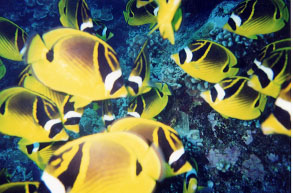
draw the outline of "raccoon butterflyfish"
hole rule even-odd
[[[198,182],[197,181],[197,172],[193,167],[193,169],[187,172],[185,176],[183,188],[183,193],[195,193],[198,187],[197,186]]]
[[[288,84],[285,88],[281,90],[280,94],[276,100],[275,102],[275,106],[273,111],[270,115],[261,125],[262,130],[264,134],[284,134],[290,136],[291,136],[291,107],[292,109],[291,100],[291,81],[290,79]]]
[[[250,81],[249,79],[248,85],[254,89],[264,94],[271,96],[275,98],[279,95],[282,85],[291,75],[291,53],[290,55],[291,50],[289,49],[285,49],[287,50],[275,51],[273,52],[266,58],[261,62],[255,62],[252,67],[253,73],[250,77]]]
[[[90,14],[90,11],[87,4],[85,0],[60,0],[58,4],[60,17],[60,21],[63,26],[68,27],[75,29],[79,29],[79,30],[83,31],[87,28],[93,28],[93,21]]]
[[[243,77],[234,77],[236,78],[225,79],[219,83],[215,84],[210,90],[202,92],[201,97],[215,110],[221,114],[225,117],[230,117],[239,119],[244,120],[250,120],[258,118],[264,110],[266,103],[267,99],[266,95],[263,94],[256,91],[247,85],[248,78]]]
[[[94,22],[95,25],[96,23],[96,28],[99,28],[97,29],[93,29],[92,31],[90,30],[84,30],[86,31],[94,34],[98,37],[104,40],[105,41],[107,41],[113,37],[114,35],[107,27],[105,24],[98,20],[93,20]]]
[[[6,68],[1,59],[0,60],[0,80],[5,76],[6,72]]]
[[[34,75],[38,80],[51,89],[91,101],[98,100],[102,100],[112,98],[124,97],[127,95],[127,91],[124,85],[121,68],[114,50],[105,42],[97,37],[85,32],[68,28],[59,28],[45,33],[41,38],[38,34],[32,37],[26,49],[25,60],[31,67]]]
[[[43,182],[40,185],[39,191],[42,192],[46,189],[52,192],[65,193],[65,192],[92,193],[112,193],[116,192],[123,193],[135,193],[139,190],[140,193],[149,193],[153,192],[157,181],[162,175],[163,168],[161,160],[160,152],[158,152],[143,139],[135,134],[128,132],[115,132],[111,133],[99,133],[79,138],[69,142],[54,152],[47,165],[43,173],[41,178]]]
[[[93,20],[89,9],[87,4],[85,0],[60,0],[58,5],[59,9],[60,19],[61,24],[65,27],[69,27],[75,29],[88,32],[97,36],[105,41],[113,37],[114,34],[108,30],[106,26],[103,23],[96,20]],[[97,30],[94,28],[98,28]]]
[[[113,108],[111,100],[103,100],[102,103],[102,119],[106,128],[107,128],[114,122],[116,118],[114,113],[113,112]]]
[[[126,23],[127,23],[132,26],[137,26],[146,24],[150,24],[150,27],[153,27],[157,22],[157,16],[158,6],[156,2],[153,2],[139,8],[137,8],[136,4],[136,0],[131,0],[127,3],[126,7],[126,11],[123,11],[124,16]]]
[[[131,116],[144,118],[149,119],[151,119],[159,114],[166,106],[168,102],[168,95],[172,95],[169,89],[167,84],[163,84],[161,90],[157,87],[152,88],[149,92],[139,95],[132,100],[129,105],[127,114]]]
[[[66,141],[43,142],[31,142],[25,139],[21,139],[18,143],[18,148],[27,156],[42,170],[44,170],[50,158],[53,154],[53,152],[66,143]]]
[[[226,78],[235,76],[240,69],[236,67],[237,61],[236,57],[234,55],[230,50],[219,44],[208,40],[195,40],[183,49],[178,52],[180,53],[173,54],[171,57],[183,70],[191,76],[197,79],[201,79],[213,83],[217,83]]]
[[[175,43],[174,30],[177,31],[179,28],[181,24],[182,20],[182,11],[180,7],[181,1],[182,0],[156,0],[159,6],[159,9],[157,15],[157,25],[153,28],[149,34],[159,28],[160,33],[163,39],[168,39],[172,45]]]
[[[127,81],[126,86],[128,93],[132,96],[136,96],[147,92],[151,89],[150,82],[150,65],[148,52],[146,47],[148,42],[148,40],[146,40],[141,49],[135,60],[130,74]]]
[[[232,13],[228,21],[223,28],[231,32],[244,36],[248,38],[257,39],[257,35],[262,34],[266,34],[278,31],[282,29],[289,20],[289,14],[288,9],[283,0],[245,0],[239,4],[234,8]]]
[[[161,176],[161,179],[174,176],[179,175],[191,170],[192,168],[191,164],[186,160],[186,156],[183,144],[179,137],[178,133],[172,128],[160,122],[148,119],[130,117],[126,117],[118,120],[113,123],[108,129],[109,133],[119,132],[121,131],[134,133],[144,139],[149,145],[154,147],[158,151],[162,153],[162,158],[164,167],[163,176]]]
[[[24,138],[30,141],[35,142],[62,141],[67,140],[68,136],[63,127],[61,119],[60,114],[56,105],[47,98],[39,94],[22,87],[14,87],[1,91],[0,96],[0,132],[4,134]]]
[[[80,102],[78,101],[73,101],[71,100],[75,98],[74,97],[65,93],[55,91],[47,87],[40,82],[33,76],[32,76],[31,72],[22,72],[25,74],[22,74],[21,79],[19,83],[19,86],[23,86],[23,87],[33,91],[42,95],[49,98],[56,105],[59,110],[61,115],[61,119],[66,129],[70,130],[76,133],[79,132],[79,122],[83,113],[84,107],[85,106],[91,102],[92,101],[88,101],[85,105],[84,103],[81,108],[80,106]]]
[[[27,33],[21,28],[16,24],[6,18],[0,17],[0,56],[4,58],[16,61],[21,61],[22,59],[22,55],[21,51],[27,39]]]
[[[145,6],[150,3],[154,2],[154,0],[136,0],[136,7],[139,8]]]
[[[291,50],[291,38],[287,38],[285,39],[279,40],[271,43],[267,45],[259,51],[258,55],[257,56],[254,61],[254,63],[258,63],[263,61],[266,58],[271,55],[272,51],[273,52],[284,50]]]
[[[32,182],[30,181],[27,181],[23,182],[11,182],[4,184],[0,185],[0,193],[36,193],[40,183],[36,181]]]

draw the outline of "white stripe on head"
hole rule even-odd
[[[259,61],[255,58],[254,61],[254,65],[255,63],[257,67],[261,66],[261,62]]]
[[[185,153],[184,148],[182,148],[180,149],[175,151],[171,154],[169,158],[168,163],[170,165],[175,162],[179,160],[181,156]]]
[[[122,76],[122,72],[119,68],[119,70],[115,71],[112,72],[107,75],[105,81],[105,88],[107,91],[111,91],[116,80],[120,78]]]
[[[140,114],[136,112],[128,112],[127,115],[129,115],[133,117],[140,118]]]
[[[235,23],[237,27],[238,25],[238,27],[241,26],[242,21],[240,17],[239,16],[234,14],[233,12],[230,17]]]
[[[185,63],[187,63],[191,62],[193,56],[192,52],[187,45],[184,49],[186,54],[186,58]]]
[[[139,76],[130,76],[128,79],[129,82],[133,82],[139,85],[137,86],[140,87],[142,86],[142,78]]]
[[[274,76],[274,73],[272,69],[263,65],[261,65],[257,67],[261,70],[267,75],[268,79],[272,81]]]
[[[79,113],[74,111],[69,111],[64,115],[64,119],[72,118],[79,117],[79,118],[83,115]]]
[[[40,144],[37,142],[33,144],[33,148],[32,152],[37,152],[39,149]]]
[[[217,92],[217,97],[220,101],[224,99],[225,95],[225,92],[223,88],[218,84],[217,84],[214,86]]]
[[[159,9],[159,7],[158,7],[156,8],[155,8],[153,12],[154,16],[157,16]]]
[[[291,116],[291,102],[285,100],[279,97],[278,97],[275,103],[275,105],[290,113]]]
[[[103,115],[103,120],[106,121],[113,121],[115,118],[115,116],[113,115]]]
[[[41,180],[45,183],[46,187],[51,191],[49,192],[60,193],[66,193],[65,188],[61,181],[57,178],[51,175],[45,171],[44,171],[42,175]]]
[[[92,28],[93,26],[93,25],[92,21],[89,20],[81,24],[80,29],[82,31],[87,28]]]
[[[102,36],[105,36],[107,31],[107,27],[104,27],[103,31],[102,32]]]
[[[53,125],[60,123],[61,123],[61,121],[58,117],[58,119],[52,119],[46,122],[45,127],[44,125],[44,129],[47,131],[50,131]]]

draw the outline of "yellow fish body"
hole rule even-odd
[[[266,58],[271,55],[272,52],[275,52],[283,50],[291,50],[291,38],[287,38],[285,39],[279,40],[271,43],[265,46],[265,47],[260,50],[256,58],[255,59],[254,63],[259,62],[261,62]]]
[[[160,180],[165,179],[163,178],[179,175],[191,170],[192,168],[191,164],[186,160],[186,156],[183,145],[181,141],[177,132],[172,128],[162,123],[152,120],[140,118],[128,117],[126,118],[120,119],[113,123],[107,130],[111,133],[123,131],[133,133],[142,138],[149,144],[153,146],[157,151],[161,152],[161,156],[164,163],[164,169],[163,174],[160,178]]]
[[[64,93],[55,91],[47,87],[37,80],[31,73],[32,72],[25,72],[27,73],[23,74],[19,83],[19,86],[23,86],[23,87],[40,94],[48,98],[52,101],[53,101],[59,110],[61,115],[61,119],[66,129],[73,131],[73,132],[78,133],[79,131],[79,122],[81,118],[84,109],[83,107],[89,104],[92,101],[88,101],[85,105],[84,103],[81,108],[78,101],[71,101],[76,99],[73,97]]]
[[[93,23],[88,6],[85,0],[60,0],[58,4],[60,17],[60,21],[63,26],[68,27],[75,29],[79,29],[79,30],[83,31],[87,28],[93,28]]]
[[[66,143],[65,141],[47,142],[40,142],[42,143],[36,142],[31,142],[25,139],[21,139],[18,143],[18,148],[27,156],[42,170],[44,170],[50,158],[53,154],[53,152]]]
[[[26,62],[31,66],[33,74],[42,83],[51,89],[86,99],[90,101],[97,100],[101,100],[113,98],[123,97],[127,95],[127,91],[124,85],[121,68],[114,50],[104,41],[88,33],[68,28],[59,28],[48,32],[43,35],[42,38],[38,35],[33,36],[26,49]]]
[[[161,89],[154,87],[148,92],[138,96],[133,99],[130,103],[128,109],[128,115],[136,117],[146,118],[147,119],[151,119],[159,114],[166,106],[168,102],[168,95],[171,95],[169,88],[165,89],[167,91],[164,91]],[[164,84],[163,87],[168,87],[168,85]]]
[[[233,53],[230,50],[219,44],[208,40],[196,40],[183,49],[178,52],[180,53],[173,54],[171,57],[183,70],[191,76],[197,79],[201,79],[213,83],[217,83],[226,78],[235,76],[239,70],[235,65],[237,64],[237,60]]]
[[[159,6],[159,8],[157,16],[157,26],[152,29],[151,33],[158,28],[163,39],[168,39],[172,45],[175,43],[174,31],[174,27],[176,32],[179,28],[181,24],[182,18],[182,12],[180,8],[181,0],[156,0]]]
[[[160,178],[162,169],[162,165],[157,152],[147,143],[141,138],[131,133],[125,132],[115,132],[111,133],[100,133],[87,136],[77,139],[66,144],[53,153],[53,155],[50,159],[47,166],[43,172],[42,179],[47,188],[52,192],[66,192],[93,193],[97,192],[102,193],[111,193],[115,192],[124,193],[136,193],[138,190],[142,193],[151,193],[156,185],[156,180]]]
[[[262,130],[264,134],[284,134],[290,136],[291,136],[291,113],[292,109],[291,100],[291,81],[290,79],[288,84],[285,88],[281,90],[280,94],[276,100],[275,102],[275,106],[273,111],[269,116],[261,125]]]
[[[8,89],[1,91],[0,96],[0,126],[1,124],[0,132],[4,134],[24,138],[32,142],[64,141],[68,139],[68,136],[63,127],[62,121],[57,106],[48,99],[42,96],[27,89],[20,87],[13,87]]]
[[[97,36],[105,41],[106,41],[113,37],[114,35],[113,33],[109,31],[105,24],[95,20],[93,20],[88,6],[85,0],[60,0],[58,4],[60,19],[61,24],[65,27],[69,27],[75,29],[88,32]],[[93,24],[95,24],[100,28],[97,30],[94,29],[95,25]]]
[[[183,193],[195,193],[198,188],[197,177],[197,172],[193,167],[193,169],[186,173],[186,174],[183,187]]]
[[[146,40],[141,49],[135,60],[130,74],[127,81],[126,86],[128,93],[132,96],[136,96],[147,92],[151,89],[150,84],[150,65],[148,52],[146,48],[148,41],[149,40]]]
[[[254,72],[250,77],[250,79],[248,83],[249,86],[258,91],[264,94],[271,96],[275,98],[279,95],[282,85],[287,79],[291,77],[291,73],[290,68],[291,67],[290,60],[290,54],[291,50],[289,49],[283,49],[285,50],[278,51],[274,51],[267,57],[261,62],[257,62],[255,61],[252,68]]]
[[[224,116],[244,120],[250,120],[258,118],[264,110],[266,103],[267,99],[265,95],[258,92],[254,90],[247,85],[247,78],[241,77],[235,77],[237,78],[226,79],[217,84],[209,90],[201,93],[201,97],[215,110]]]
[[[111,100],[103,100],[102,103],[102,115],[103,113],[102,119],[106,128],[108,128],[115,120],[115,116],[113,112],[113,108]]]
[[[236,6],[233,11],[228,21],[223,28],[231,32],[244,36],[248,38],[257,39],[257,35],[262,34],[266,34],[278,31],[282,29],[288,21],[289,15],[288,9],[283,0],[245,0]]]
[[[17,25],[11,21],[5,18],[1,17],[0,18],[0,57],[6,58],[12,60],[18,61],[22,61],[22,53],[20,53],[27,39],[27,35],[25,31]]]
[[[125,20],[129,25],[133,26],[137,26],[146,24],[150,24],[152,26],[156,24],[157,20],[157,6],[156,2],[149,3],[145,5],[138,8],[136,5],[136,0],[131,0],[127,3],[126,7],[126,11],[123,11],[124,16]]]
[[[5,184],[1,184],[0,187],[0,192],[3,193],[34,193],[36,192],[38,188],[40,183],[38,182],[31,182],[27,181],[25,182],[10,182]]]

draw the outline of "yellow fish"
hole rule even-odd
[[[291,38],[287,38],[285,39],[279,40],[271,43],[267,45],[259,51],[258,55],[257,56],[254,61],[254,63],[262,62],[264,59],[271,55],[272,52],[275,52],[283,50],[291,50]]]
[[[215,110],[221,114],[225,117],[230,117],[243,120],[250,120],[258,118],[264,110],[266,103],[267,99],[266,95],[260,93],[251,88],[247,84],[247,78],[243,77],[235,77],[237,78],[226,79],[217,84],[209,90],[201,93],[201,97]]]
[[[157,16],[158,6],[156,2],[149,3],[141,7],[137,8],[136,3],[138,2],[135,0],[131,0],[127,3],[126,7],[126,11],[123,11],[124,16],[125,20],[129,25],[133,26],[137,26],[146,24],[150,24],[150,27],[153,27],[157,22]]]
[[[88,6],[85,0],[60,0],[58,4],[61,24],[65,27],[69,27],[75,29],[79,29],[79,30],[88,32],[97,36],[105,41],[106,41],[114,36],[114,34],[108,30],[108,28],[102,23],[96,20],[93,20]],[[97,30],[94,28],[96,27],[100,28]]]
[[[290,136],[291,136],[291,107],[292,109],[291,100],[291,79],[290,79],[287,86],[283,89],[281,91],[279,96],[278,97],[275,102],[275,106],[273,111],[270,115],[261,125],[262,130],[264,134],[284,134]]]
[[[182,20],[182,11],[180,7],[181,1],[182,0],[156,0],[159,6],[159,8],[157,16],[157,25],[153,28],[149,34],[159,28],[160,33],[163,39],[168,39],[172,45],[175,43],[174,30],[177,31],[179,28],[181,24]]]
[[[73,29],[67,28],[59,28],[45,33],[41,38],[38,34],[32,37],[26,49],[25,60],[31,66],[33,74],[39,81],[51,89],[88,100],[88,101],[101,100],[112,98],[124,97],[127,95],[127,91],[124,85],[121,68],[114,50],[104,41],[88,33]]]
[[[127,132],[114,132],[112,133],[100,133],[87,136],[71,141],[67,143],[54,152],[47,165],[41,177],[43,183],[41,188],[47,188],[50,192],[66,193],[64,192],[93,193],[111,193],[115,192],[124,193],[135,193],[139,190],[140,193],[152,193],[156,184],[156,180],[160,179],[163,169],[160,158],[160,154],[143,139],[137,135]]]
[[[60,17],[60,21],[63,26],[68,27],[75,29],[79,29],[79,30],[83,31],[87,28],[93,28],[93,21],[90,14],[90,11],[87,4],[85,0],[60,0],[58,4]]]
[[[148,41],[149,40],[146,40],[141,49],[135,60],[130,74],[127,81],[126,86],[128,93],[132,96],[136,96],[147,92],[151,90],[150,81],[150,65],[148,52],[146,48]]]
[[[27,39],[27,35],[25,31],[16,24],[6,18],[0,17],[0,56],[7,59],[18,61],[22,61],[22,55],[21,51],[24,46]]]
[[[160,89],[156,87],[152,88],[149,92],[145,93],[134,98],[130,103],[128,108],[128,112],[127,114],[131,116],[144,118],[149,119],[151,119],[159,114],[166,106],[168,102],[168,95],[171,95],[171,91],[169,89],[167,84],[163,84],[161,89]]]
[[[50,158],[53,154],[53,152],[66,143],[65,141],[44,142],[31,142],[25,139],[21,139],[18,143],[18,148],[27,156],[42,170],[44,170]]]
[[[183,193],[195,193],[198,188],[197,177],[197,172],[193,167],[193,169],[186,173],[186,175],[184,181],[183,189]]]
[[[199,79],[205,80],[205,81],[213,83],[217,83],[226,78],[235,76],[239,70],[236,66],[237,60],[233,53],[230,50],[219,44],[208,40],[195,40],[186,47],[170,57],[187,73],[194,78]]]
[[[13,87],[8,89],[1,91],[0,96],[0,132],[4,134],[24,138],[30,141],[35,142],[62,141],[68,140],[68,136],[63,127],[62,121],[58,109],[53,102],[43,96],[21,87]]]
[[[144,139],[148,144],[152,146],[158,151],[162,153],[162,159],[164,166],[164,175],[159,178],[164,180],[164,178],[182,174],[192,169],[191,164],[186,160],[186,156],[183,144],[182,143],[177,132],[172,128],[162,123],[152,120],[140,118],[128,117],[116,121],[107,129],[111,133],[119,132],[121,131],[133,133],[138,136]]]
[[[86,103],[81,105],[81,107],[80,108],[80,104],[84,102],[82,98],[82,102],[78,101],[78,99],[73,96],[68,95],[64,93],[55,91],[47,87],[40,82],[29,72],[26,73],[24,72],[19,83],[19,86],[23,86],[23,87],[47,97],[52,101],[53,101],[59,110],[61,115],[61,119],[66,129],[70,130],[76,133],[80,132],[79,131],[79,122],[83,113],[84,107],[90,103],[92,101],[86,101]]]
[[[0,80],[5,76],[6,72],[6,68],[1,59],[0,60]]]
[[[252,68],[254,72],[253,73],[250,77],[250,79],[248,83],[248,85],[257,91],[275,98],[279,95],[282,85],[287,79],[291,77],[291,69],[290,71],[291,65],[290,60],[291,54],[291,50],[290,49],[286,49],[284,50],[278,51],[274,51],[267,57],[261,62],[256,62],[254,63]]]
[[[102,103],[102,115],[103,113],[102,119],[106,128],[108,128],[115,120],[115,116],[113,112],[113,109],[111,100],[103,100]]]
[[[289,13],[288,9],[283,0],[245,0],[236,6],[233,11],[228,21],[223,28],[231,32],[253,39],[257,39],[257,35],[262,34],[267,34],[281,30],[285,26],[289,19]]]
[[[25,181],[27,182],[12,182],[0,185],[0,193],[35,193],[38,189],[40,183],[38,182],[31,182]]]
[[[96,25],[98,29],[97,30],[93,28],[93,30],[84,30],[90,33],[94,34],[98,37],[104,40],[105,41],[107,41],[113,37],[114,35],[107,27],[105,24],[98,20],[93,20]]]

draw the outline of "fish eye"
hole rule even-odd
[[[49,50],[46,55],[46,59],[50,62],[52,62],[54,58],[54,54],[53,50]]]
[[[230,25],[231,29],[235,31],[236,29],[236,25],[233,19],[229,18],[228,23]]]
[[[179,51],[179,56],[180,64],[184,64],[185,61],[187,56],[186,57],[186,53],[184,49],[183,49]]]

